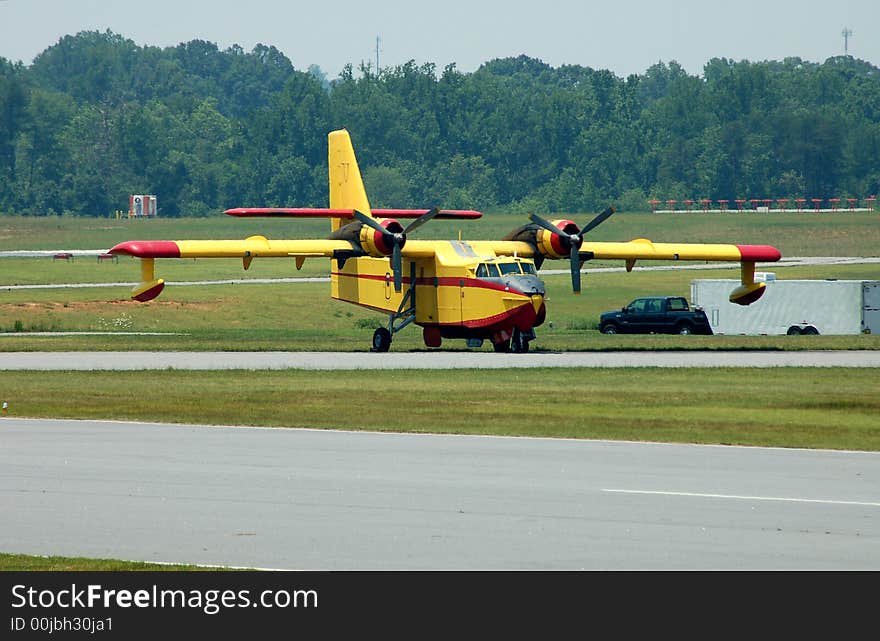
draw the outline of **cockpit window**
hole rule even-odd
[[[497,266],[500,268],[502,274],[506,275],[509,274],[519,274],[520,272],[519,264],[515,262],[509,263],[501,263]]]
[[[498,278],[503,275],[524,273],[527,274],[536,274],[536,270],[534,264],[529,262],[504,262],[496,263],[481,263],[476,266],[476,277],[481,278]]]

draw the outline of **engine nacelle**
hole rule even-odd
[[[548,258],[558,259],[567,258],[570,253],[569,239],[539,227],[536,233],[536,245],[541,254]],[[565,234],[578,234],[579,228],[574,221],[563,219],[550,221]]]
[[[386,235],[366,225],[362,225],[359,232],[359,242],[363,250],[369,255],[375,257],[382,257],[391,255],[393,251],[393,243],[391,243]],[[379,224],[391,234],[401,234],[405,231],[403,227],[396,219],[386,219],[379,221]],[[400,246],[402,250],[405,243],[405,237]]]
[[[393,251],[393,245],[387,236],[365,224],[358,221],[346,225],[334,231],[328,238],[335,240],[344,240],[359,246],[365,255],[378,258],[390,256]],[[378,220],[379,224],[391,234],[399,234],[404,232],[402,225],[395,219]],[[406,243],[404,238],[401,248]]]
[[[502,240],[524,242],[534,246],[542,258],[562,259],[570,256],[570,240],[532,223],[516,229],[505,236]],[[575,234],[580,230],[574,221],[563,219],[551,221],[554,225],[567,234]]]

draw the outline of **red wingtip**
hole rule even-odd
[[[775,247],[767,245],[737,245],[743,261],[752,262],[775,262],[781,259],[781,252]]]
[[[126,241],[115,246],[109,250],[109,254],[120,255],[128,255],[141,258],[180,258],[180,250],[177,244],[173,241]]]

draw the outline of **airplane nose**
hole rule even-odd
[[[531,295],[531,301],[534,308],[536,314],[538,314],[541,307],[543,303],[543,296],[539,294]]]

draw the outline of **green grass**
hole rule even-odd
[[[636,238],[648,238],[657,242],[696,242],[773,244],[786,256],[878,256],[876,234],[880,213],[873,212],[742,214],[657,214],[620,212],[590,233],[589,239],[596,241],[624,241]],[[107,249],[120,242],[137,239],[164,239],[168,240],[242,238],[252,235],[263,235],[269,238],[324,238],[329,232],[329,223],[322,219],[240,219],[219,214],[206,218],[194,218],[138,220],[95,218],[0,216],[0,250],[40,249],[47,250],[74,249]],[[436,221],[419,229],[415,236],[421,239],[445,239],[461,237],[465,239],[496,239],[527,222],[527,211],[520,214],[487,213],[477,221]],[[570,218],[582,225],[595,214],[559,214],[550,218]]]
[[[382,315],[330,299],[327,283],[221,285],[193,287],[174,286],[174,281],[328,275],[330,260],[310,259],[299,273],[290,260],[256,260],[246,273],[239,261],[221,259],[175,260],[158,260],[157,274],[171,283],[160,298],[146,305],[129,301],[129,285],[84,289],[0,290],[0,332],[128,330],[139,332],[174,332],[187,336],[34,337],[0,336],[0,351],[43,350],[367,350],[373,328],[388,322]],[[540,329],[532,350],[673,349],[879,349],[877,336],[814,337],[804,341],[794,337],[605,337],[598,334],[597,321],[601,311],[619,308],[634,298],[649,294],[688,295],[693,278],[738,278],[738,266],[715,270],[641,271],[584,275],[584,295],[572,296],[568,276],[544,275],[548,293],[548,322]],[[878,213],[845,213],[831,214],[618,214],[590,234],[594,240],[624,240],[642,236],[661,241],[772,243],[781,248],[784,255],[877,255]],[[128,239],[240,238],[261,233],[270,237],[324,237],[328,230],[327,220],[240,219],[220,215],[202,219],[125,220],[0,216],[0,249],[102,249]],[[43,258],[0,259],[0,285],[59,283],[132,283],[140,279],[137,260],[124,257],[114,264],[83,256],[69,262]],[[468,238],[498,238],[525,221],[525,216],[489,214],[479,221],[441,221],[419,229],[419,238]],[[880,265],[847,266],[783,267],[775,269],[778,278],[880,279]],[[395,337],[394,351],[423,349],[419,328],[409,328]],[[446,341],[444,349],[464,349],[463,341]],[[546,262],[546,269],[565,269],[564,262]],[[588,266],[621,266],[605,262]],[[582,223],[589,215],[572,216]]]
[[[170,284],[159,299],[145,304],[128,300],[128,286],[106,288],[0,290],[0,333],[0,351],[119,350],[330,351],[367,351],[373,329],[388,322],[383,315],[329,298],[329,283],[293,283],[176,287]],[[603,336],[597,331],[600,312],[621,307],[632,299],[647,294],[689,295],[692,278],[737,278],[738,268],[715,270],[644,271],[585,274],[583,295],[572,295],[568,275],[544,275],[548,293],[548,322],[537,330],[538,338],[532,345],[532,350],[563,351],[638,349],[880,349],[880,336],[756,337],[720,336]],[[880,265],[847,265],[841,266],[791,267],[776,269],[779,278],[835,278],[864,279],[880,278]],[[139,332],[177,332],[182,336],[21,336],[22,331],[103,331],[115,329]],[[424,350],[420,328],[409,327],[394,337],[393,351]],[[465,350],[464,341],[446,340],[443,349]]]
[[[53,571],[57,572],[86,571],[216,571],[225,569],[221,568],[182,565],[160,564],[118,560],[77,558],[55,556],[42,556],[0,553],[0,571]]]
[[[0,386],[14,416],[146,421],[388,431],[652,441],[865,450],[880,451],[880,398],[876,393],[876,371],[842,368],[714,369],[706,370],[649,368],[623,369],[547,369],[527,370],[460,370],[452,377],[444,371],[305,371],[301,370],[220,372],[167,370],[135,372],[0,372]],[[352,402],[352,390],[361,390],[355,397],[371,399],[367,402]]]

